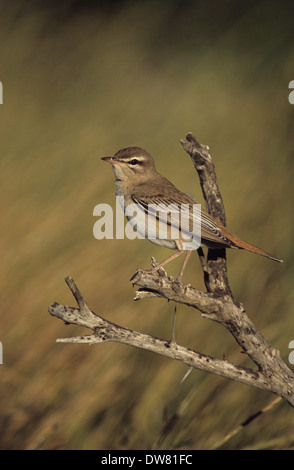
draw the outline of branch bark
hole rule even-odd
[[[159,269],[158,274],[153,274],[139,269],[130,280],[140,288],[136,293],[135,300],[141,300],[147,297],[162,298],[185,304],[200,311],[202,316],[223,325],[232,335],[238,344],[254,363],[256,368],[245,368],[225,360],[219,360],[176,344],[174,337],[169,341],[133,331],[108,321],[90,310],[72,278],[67,277],[66,281],[78,304],[78,309],[54,303],[49,307],[50,314],[59,318],[67,323],[71,323],[90,328],[94,332],[90,335],[56,340],[60,342],[75,342],[91,344],[112,341],[144,349],[182,362],[193,368],[208,372],[271,392],[285,399],[290,405],[294,407],[294,373],[281,358],[278,351],[269,344],[248,317],[242,305],[238,304],[233,297],[228,281],[225,250],[208,250],[207,261],[203,252],[200,248],[198,254],[202,265],[207,292],[202,292],[189,285],[185,286],[168,277],[163,268]],[[181,142],[184,148],[190,155],[197,171],[208,211],[224,225],[226,221],[223,203],[217,182],[214,167],[208,147],[198,143],[195,137],[190,133]]]
[[[174,341],[161,339],[125,328],[107,320],[90,310],[85,301],[79,302],[79,308],[70,307],[59,304],[56,302],[49,307],[49,313],[54,316],[62,320],[67,324],[75,324],[86,327],[93,330],[93,334],[76,337],[57,339],[57,342],[84,343],[89,344],[100,343],[108,341],[117,342],[136,347],[162,355],[172,359],[178,360],[193,368],[212,373],[233,380],[265,390],[272,391],[270,383],[265,378],[263,374],[258,371],[235,365],[226,360],[220,360],[189,349],[179,345]],[[74,296],[77,300],[77,293],[79,298],[83,298],[78,289],[74,281],[71,277],[67,277],[65,280]]]

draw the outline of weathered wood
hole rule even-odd
[[[294,373],[281,358],[278,351],[271,346],[257,329],[245,312],[244,307],[235,301],[230,288],[227,273],[225,250],[217,250],[209,249],[206,260],[201,247],[198,252],[202,268],[207,292],[202,292],[189,285],[184,285],[167,276],[162,267],[155,274],[148,271],[138,270],[131,279],[131,283],[139,287],[134,300],[138,301],[147,298],[162,298],[187,305],[201,312],[202,316],[222,324],[232,335],[237,343],[253,362],[255,368],[244,368],[224,360],[219,360],[176,344],[173,335],[170,341],[161,339],[124,328],[111,322],[92,312],[72,279],[67,276],[66,281],[78,304],[78,309],[54,303],[49,308],[50,314],[59,318],[67,323],[72,323],[92,329],[94,334],[74,338],[58,339],[63,342],[98,343],[106,341],[113,341],[144,349],[182,362],[193,368],[208,372],[271,392],[281,397],[294,407]],[[222,198],[218,186],[213,163],[208,147],[200,144],[190,132],[181,142],[184,148],[190,155],[197,171],[208,211],[224,225],[226,221]]]

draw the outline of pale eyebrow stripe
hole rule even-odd
[[[125,161],[123,162],[128,163],[135,159],[136,161],[137,159],[138,163],[141,163],[145,161],[145,158],[144,157],[140,157],[135,156],[131,157],[124,158],[120,161]]]

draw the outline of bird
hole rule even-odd
[[[115,182],[116,196],[123,196],[124,203],[123,207],[127,218],[131,222],[131,218],[126,209],[128,205],[135,204],[141,216],[136,219],[137,224],[136,229],[143,237],[158,245],[166,247],[177,251],[148,271],[154,273],[160,268],[186,251],[184,261],[176,281],[181,282],[185,267],[193,250],[185,248],[183,241],[184,235],[190,228],[193,217],[191,209],[195,204],[195,199],[180,190],[169,180],[157,172],[153,158],[147,151],[139,147],[134,146],[120,149],[112,156],[102,157],[102,160],[111,163],[116,177]],[[265,257],[278,262],[284,261],[263,250],[241,239],[227,230],[228,229],[206,211],[201,208],[201,245],[214,249],[227,248],[242,249]],[[189,229],[180,225],[177,239],[171,237],[170,213],[164,222],[170,225],[165,238],[151,237],[146,228],[145,217],[149,214],[147,209],[154,205],[160,207],[164,212],[164,208],[180,210],[184,203],[189,209]],[[151,229],[157,233],[160,222],[160,217],[154,215]]]

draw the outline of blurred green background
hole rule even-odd
[[[293,2],[253,1],[139,1],[94,2],[0,1],[0,77],[4,92],[0,111],[1,269],[1,306],[0,337],[3,347],[3,363],[0,367],[0,446],[4,449],[208,449],[250,415],[275,399],[273,395],[194,370],[181,385],[186,368],[183,364],[146,352],[111,343],[92,346],[55,343],[56,338],[79,335],[90,331],[66,325],[49,315],[48,306],[54,301],[74,306],[75,302],[63,279],[72,276],[93,310],[108,319],[129,328],[163,338],[170,339],[174,305],[162,300],[133,301],[135,291],[129,281],[137,267],[148,268],[151,255],[162,261],[172,252],[141,240],[95,240],[93,236],[93,207],[100,202],[114,204],[114,174],[99,158],[127,146],[138,145],[148,150],[155,158],[158,171],[203,203],[199,182],[190,159],[178,142],[189,131],[210,147],[226,209],[228,228],[244,239],[285,259],[284,265],[244,252],[228,251],[228,269],[232,290],[260,331],[288,363],[289,341],[294,339],[293,294],[293,133],[294,107],[288,103],[289,81],[294,79]],[[227,331],[185,306],[177,306],[176,342],[216,357],[251,366]],[[294,447],[294,411],[283,401],[225,444],[224,449],[289,449]],[[184,281],[203,290],[200,265],[194,255],[185,270]],[[179,258],[166,267],[169,274],[176,275],[183,260]]]

